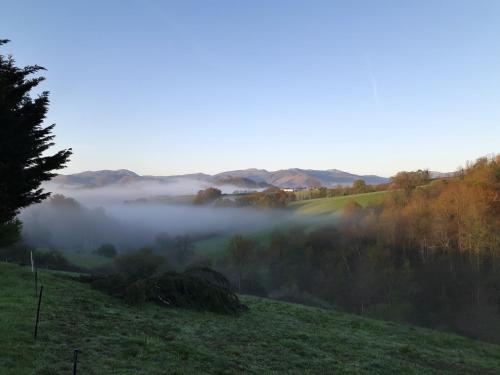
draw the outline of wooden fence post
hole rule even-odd
[[[42,297],[43,291],[43,285],[41,285],[38,302],[36,318],[34,335],[34,339],[36,342],[38,328],[39,320],[40,309]]]

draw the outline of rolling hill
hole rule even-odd
[[[2,280],[0,319],[0,374],[7,375],[71,373],[73,349],[81,349],[77,373],[90,375],[122,374],[258,374],[269,373],[318,374],[498,374],[500,370],[500,347],[450,334],[405,325],[373,320],[339,312],[270,300],[243,296],[242,300],[249,306],[249,310],[236,317],[189,310],[169,309],[150,304],[142,308],[130,307],[118,300],[96,291],[64,274],[50,271],[41,271],[39,276],[44,288],[38,340],[33,342],[33,320],[36,309],[36,300],[33,294],[32,274],[29,268],[0,262],[0,276]]]
[[[74,174],[60,175],[53,178],[52,182],[62,185],[83,188],[91,188],[115,185],[123,185],[140,182],[156,182],[162,184],[185,181],[196,181],[215,186],[227,184],[243,188],[262,188],[273,186],[283,188],[314,187],[333,187],[337,185],[349,185],[357,179],[363,179],[368,184],[377,184],[389,182],[387,178],[373,175],[357,175],[333,169],[327,170],[308,170],[295,168],[276,171],[269,171],[261,169],[251,169],[230,171],[212,175],[200,173],[171,176],[142,176],[126,169],[112,170],[88,171]]]
[[[323,198],[313,199],[291,202],[288,207],[293,210],[298,214],[313,215],[319,215],[332,214],[340,210],[349,202],[353,200],[364,207],[381,201],[387,194],[386,190],[380,192],[376,192],[343,196],[327,198]]]

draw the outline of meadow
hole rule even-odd
[[[298,226],[304,228],[307,232],[326,224],[330,224],[337,218],[335,217],[349,202],[354,201],[364,207],[381,202],[387,195],[386,191],[381,192],[376,192],[344,196],[304,200],[288,203],[287,210],[292,214],[289,218],[281,222],[277,222],[274,226],[268,229],[244,234],[256,243],[257,247],[262,246],[267,246],[271,239],[271,235],[273,231],[285,231]],[[222,234],[220,235],[215,235],[207,239],[200,240],[195,243],[195,251],[201,254],[214,257],[221,256],[225,253],[228,247],[231,235]]]
[[[33,340],[33,323],[36,307],[31,270],[26,267],[0,262],[0,274],[2,278],[0,320],[0,373],[6,375],[38,374],[42,375],[71,373],[73,349],[81,349],[78,374],[228,374],[243,373],[252,374],[275,373],[302,374],[312,373],[373,374],[403,373],[409,374],[497,374],[500,370],[500,347],[454,335],[404,325],[373,320],[343,313],[253,297],[241,296],[250,309],[239,316],[229,316],[197,311],[165,308],[150,304],[140,308],[127,306],[123,302],[91,289],[88,285],[76,281],[68,274],[44,270],[40,272],[40,279],[44,286],[39,336],[35,344]]]
[[[288,207],[293,210],[298,214],[309,215],[322,215],[333,214],[341,210],[345,205],[351,201],[355,201],[363,207],[369,206],[369,205],[381,202],[387,195],[387,191],[383,191],[379,192],[375,192],[360,194],[327,198],[320,198],[307,200],[303,200],[290,203]]]

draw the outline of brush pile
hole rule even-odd
[[[168,307],[178,307],[209,311],[226,314],[237,314],[247,309],[232,290],[228,281],[222,274],[208,268],[202,267],[198,268],[192,268],[180,273],[173,271],[166,272],[162,274],[148,277],[135,278],[125,274],[120,273],[104,276],[81,276],[81,280],[90,283],[93,288],[122,299],[132,305],[141,305],[147,302],[153,302]]]

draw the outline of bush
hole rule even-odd
[[[181,273],[169,272],[164,274],[153,281],[155,293],[154,300],[159,303],[168,306],[172,306],[183,307],[229,314],[235,314],[242,310],[243,306],[236,295],[228,288],[229,282],[221,275],[217,273],[219,276],[214,278],[215,271],[207,272],[207,270],[192,270]]]

